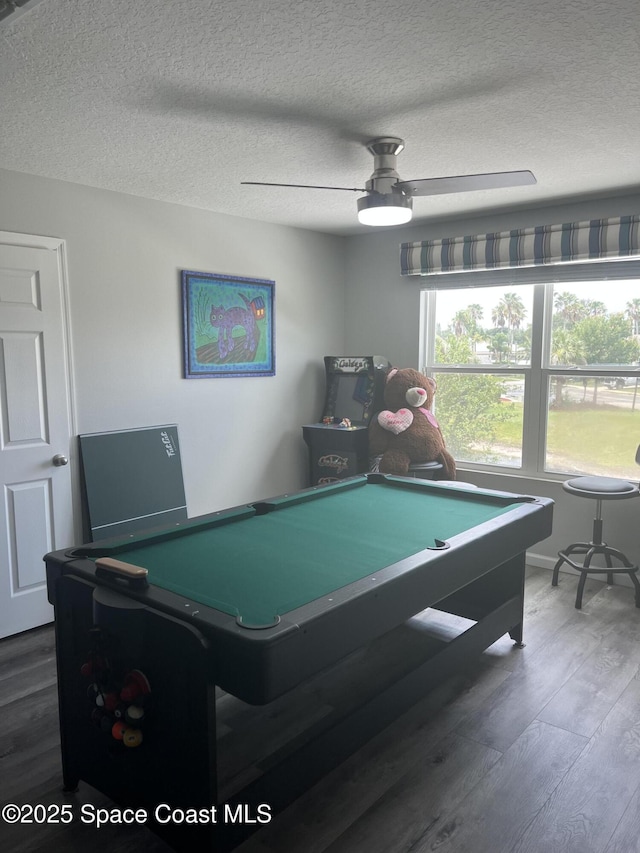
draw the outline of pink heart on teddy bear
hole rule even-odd
[[[412,412],[409,409],[403,408],[394,413],[386,409],[378,414],[378,424],[384,429],[397,435],[408,429],[411,425],[414,417]]]

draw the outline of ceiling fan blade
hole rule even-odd
[[[528,185],[537,183],[532,171],[524,170],[448,177],[431,178],[408,181],[401,181],[397,184],[403,191],[408,192],[415,196],[427,196],[441,194],[463,192]]]
[[[248,181],[244,181],[240,184],[246,185],[263,186],[284,187],[301,188],[316,189],[337,190],[355,192],[366,192],[366,190],[361,188],[350,188],[330,186],[308,185],[295,184],[275,183]]]

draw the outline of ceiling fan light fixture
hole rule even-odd
[[[408,196],[395,192],[386,194],[372,193],[361,198],[357,201],[358,211],[358,219],[361,224],[375,227],[399,225],[410,221],[412,217],[412,199]]]

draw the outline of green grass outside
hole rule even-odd
[[[577,403],[549,412],[547,447],[549,469],[561,472],[581,472],[638,479],[640,475],[640,469],[635,463],[635,454],[640,441],[640,408],[635,411],[611,406],[591,408]],[[514,417],[504,422],[496,424],[494,443],[518,449],[521,443],[522,423],[522,406],[516,403],[504,403],[513,408]]]
[[[494,432],[496,443],[505,445],[515,448],[520,448],[522,441],[522,429],[523,405],[518,403],[510,402],[502,402],[501,407],[510,410],[511,416],[508,420],[496,423]]]

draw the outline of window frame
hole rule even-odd
[[[530,268],[445,274],[430,277],[429,286],[421,290],[419,361],[425,374],[461,373],[506,376],[510,374],[524,375],[524,387],[521,467],[459,460],[460,468],[533,479],[564,480],[568,474],[545,470],[547,450],[547,425],[549,385],[553,376],[629,376],[637,378],[640,374],[627,366],[573,368],[566,366],[550,364],[553,305],[553,298],[548,295],[559,285],[588,281],[627,281],[640,279],[640,260],[612,259],[607,261],[534,267]],[[437,292],[447,289],[510,286],[515,288],[525,284],[533,285],[530,365],[442,365],[435,362]],[[437,393],[434,406],[437,411]]]

